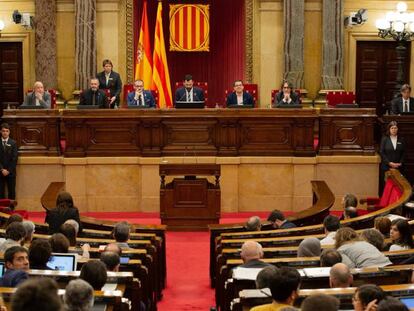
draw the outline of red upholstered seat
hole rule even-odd
[[[272,89],[274,90],[271,90],[271,104],[273,104],[276,96],[279,92],[281,90],[276,89]],[[300,89],[295,89],[294,91],[299,97],[300,104],[302,102],[301,97],[301,93]]]
[[[206,82],[194,82],[194,86],[197,87],[201,88],[204,91],[205,107],[214,107],[215,104],[209,105],[208,100],[208,83]],[[175,83],[175,88],[173,96],[174,99],[174,95],[177,89],[183,86],[183,82],[181,81]]]
[[[46,91],[50,92],[49,93],[51,98],[51,109],[53,109],[57,108],[57,93],[56,95],[57,91],[54,89],[50,89]],[[33,89],[29,89],[26,94],[27,95],[29,93],[33,92]]]
[[[134,89],[133,84],[126,84],[123,86],[124,98],[125,105],[127,105],[127,97],[129,93],[134,91]],[[151,90],[151,92],[154,98],[157,108],[159,108],[159,101],[158,90]]]
[[[401,197],[402,193],[401,189],[396,185],[395,184],[392,179],[388,178],[385,184],[382,196],[379,198],[370,197],[366,198],[366,202],[369,210],[374,211],[381,209],[395,202]],[[361,202],[363,202],[362,199]]]
[[[244,84],[244,91],[252,95],[254,102],[254,107],[257,108],[258,106],[258,85],[256,84]],[[227,98],[228,94],[229,94],[234,91],[232,90],[234,89],[226,89],[225,91],[224,106],[223,104],[224,108],[226,106]]]
[[[351,105],[355,104],[355,94],[354,92],[330,91],[331,92],[327,92],[326,98],[328,106],[332,107],[336,107],[338,104],[347,105]]]

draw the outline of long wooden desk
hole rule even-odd
[[[302,109],[215,109],[147,109],[129,110],[125,109],[113,110],[4,110],[3,121],[10,122],[12,129],[12,137],[17,139],[20,155],[34,156],[39,155],[59,155],[60,140],[66,139],[65,157],[109,156],[136,156],[149,157],[172,156],[315,156],[314,139],[316,135],[315,124],[320,123],[320,153],[328,155],[348,154],[369,155],[375,154],[373,125],[376,121],[375,111],[371,109]],[[58,131],[61,123],[62,131]]]

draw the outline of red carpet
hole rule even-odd
[[[214,291],[210,288],[209,273],[209,232],[167,232],[167,286],[163,293],[164,295],[163,300],[158,303],[158,310],[162,311],[207,310],[215,304],[214,299]]]

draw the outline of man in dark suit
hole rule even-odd
[[[293,228],[297,226],[294,223],[290,222],[287,220],[286,219],[282,212],[278,210],[273,210],[275,211],[272,211],[267,220],[272,223],[274,228],[277,229],[284,229]]]
[[[39,81],[36,81],[34,85],[33,91],[28,94],[27,95],[23,104],[23,106],[39,106],[44,108],[47,109],[51,108],[51,97],[49,93],[50,92],[45,91],[43,84]]]
[[[134,89],[135,91],[129,93],[127,97],[127,101],[128,107],[133,106],[140,106],[150,108],[156,108],[156,106],[154,98],[150,90],[144,90],[144,82],[139,79],[134,82]]]
[[[29,271],[29,264],[28,251],[24,247],[18,246],[14,246],[7,249],[4,254],[4,258],[6,269],[6,271],[3,276],[0,280],[0,286],[5,287],[16,287],[22,282],[28,279],[27,269]]]
[[[240,80],[236,80],[233,85],[234,91],[227,96],[226,105],[228,107],[248,107],[253,108],[254,106],[254,101],[253,97],[249,93],[244,91],[244,89],[243,82]]]
[[[102,72],[98,73],[96,77],[99,81],[99,89],[109,89],[111,97],[109,104],[110,108],[114,108],[115,106],[119,106],[120,100],[120,95],[122,88],[122,82],[120,76],[117,72],[113,71],[113,63],[107,59],[103,61],[103,66],[104,70]]]
[[[411,90],[411,89],[410,85],[406,84],[405,84],[401,87],[400,91],[401,93],[401,97],[398,97],[393,100],[391,104],[391,114],[395,115],[399,115],[403,113],[414,113],[414,98],[410,96]]]
[[[204,102],[204,93],[202,89],[197,87],[194,87],[193,84],[194,84],[193,79],[191,75],[186,75],[183,82],[183,87],[181,87],[176,90],[175,97],[175,102]]]
[[[107,108],[108,106],[108,101],[104,91],[100,90],[99,89],[99,83],[98,79],[94,78],[90,78],[90,88],[86,90],[85,90],[80,94],[80,98],[79,105],[86,105],[99,106],[99,108]]]
[[[262,246],[258,243],[254,241],[247,241],[243,243],[241,250],[241,254],[240,254],[243,261],[243,264],[237,267],[246,268],[263,268],[269,266],[269,264],[259,260],[263,258],[263,253]]]
[[[18,153],[17,146],[15,141],[9,137],[10,133],[10,129],[8,123],[3,123],[1,126],[1,135],[2,145],[0,148],[0,172],[1,170],[0,179],[0,198],[4,198],[15,199],[16,170],[17,161],[18,157]],[[5,195],[5,187],[7,183],[7,193],[8,193],[7,197]]]
[[[289,107],[289,105],[300,105],[300,101],[299,96],[295,93],[293,89],[293,85],[289,82],[284,80],[281,87],[283,89],[276,95],[274,101],[272,105],[273,108],[278,108]]]

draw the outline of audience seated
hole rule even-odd
[[[272,280],[276,277],[278,268],[277,267],[273,265],[269,265],[261,270],[257,275],[256,280],[256,287],[257,289],[270,288],[270,284]]]
[[[77,237],[79,233],[79,227],[80,227],[78,222],[76,220],[72,219],[69,219],[64,222],[64,225],[71,225],[75,230],[75,236]]]
[[[50,268],[46,265],[50,258],[52,251],[51,245],[50,244],[47,240],[37,239],[31,243],[31,244],[29,248],[29,256],[30,268],[33,269],[46,270],[50,270]]]
[[[385,238],[389,238],[390,234],[391,224],[391,220],[387,217],[376,217],[374,221],[374,228],[381,232],[381,233],[384,237]]]
[[[23,222],[23,217],[19,214],[14,214],[10,215],[6,222],[4,226],[4,228],[5,228],[9,227],[7,226],[14,222]]]
[[[241,257],[243,261],[243,264],[238,267],[247,268],[263,268],[267,266],[269,266],[270,265],[260,260],[262,257],[263,259],[263,253],[262,246],[258,243],[254,241],[247,241],[243,243],[241,250]]]
[[[3,276],[0,280],[0,286],[5,287],[15,287],[24,281],[28,279],[28,275],[26,271],[29,270],[29,263],[28,252],[25,247],[19,246],[14,246],[9,248],[8,248],[4,254],[4,258],[6,270]]]
[[[54,253],[68,253],[70,244],[68,239],[61,233],[55,233],[50,237],[49,242],[51,246],[53,254]]]
[[[379,251],[383,251],[384,249],[384,244],[385,244],[383,235],[377,230],[372,228],[373,229],[365,229],[361,234],[361,238],[367,242],[375,246]]]
[[[356,208],[357,207],[348,206],[350,207],[346,207],[344,211],[344,219],[350,219],[358,217],[358,212]]]
[[[76,253],[81,250],[82,250],[82,257],[86,258],[90,258],[90,254],[89,253],[90,249],[90,245],[87,243],[84,244],[80,247],[77,246],[76,237],[76,226],[72,225],[70,222],[66,221],[60,228],[60,232],[69,240],[69,243],[71,247],[75,247],[75,253]]]
[[[320,241],[316,238],[305,238],[299,245],[297,253],[297,257],[319,257],[321,253],[321,245]]]
[[[315,294],[317,295],[312,295],[308,297],[302,302],[300,311],[337,311],[340,305],[340,301],[335,297],[323,294]]]
[[[409,311],[409,308],[400,301],[397,299],[393,297],[387,297],[384,299],[379,303],[377,308],[376,311]]]
[[[351,213],[356,210],[358,203],[358,201],[355,195],[351,194],[345,194],[343,198],[342,199],[342,204],[344,212],[343,213],[340,219],[341,220],[345,219],[346,215],[345,214],[348,209],[348,214]],[[349,207],[354,207],[354,209],[349,209]]]
[[[4,252],[9,248],[13,246],[21,246],[26,236],[26,231],[22,223],[23,222],[12,222],[6,229],[6,239],[0,246],[0,253]]]
[[[414,245],[412,237],[412,233],[408,221],[404,219],[396,219],[391,223],[390,237],[393,244],[391,245],[389,250],[392,251],[412,249]]]
[[[362,241],[356,232],[352,228],[346,227],[338,230],[335,237],[335,246],[337,250],[342,256],[342,262],[349,266],[351,268],[378,267],[386,266],[391,264],[391,261],[373,245],[365,241]]]
[[[297,298],[301,279],[299,272],[295,269],[288,267],[281,267],[277,272],[275,278],[271,281],[270,288],[273,300],[273,303],[255,307],[250,310],[252,311],[280,311],[282,308],[293,305],[296,298]]]
[[[353,300],[354,311],[375,311],[378,303],[379,303],[384,299],[386,295],[384,291],[379,287],[375,285],[370,284],[366,284],[359,286],[356,290],[352,302]]]
[[[101,254],[100,259],[105,265],[107,269],[107,271],[111,271],[115,272],[119,271],[120,263],[120,257],[117,253],[108,251],[106,251]]]
[[[58,295],[58,287],[56,282],[50,278],[35,278],[27,281],[25,283],[18,287],[17,291],[12,295],[11,304],[11,309],[14,311],[62,311],[62,303],[60,298]]]
[[[94,291],[91,285],[85,281],[81,279],[77,279],[75,280],[71,280],[66,287],[65,294],[63,297],[64,304],[65,306],[65,310],[70,311],[87,311],[92,310],[94,303]]]
[[[329,215],[325,217],[323,221],[324,231],[326,235],[327,236],[320,241],[321,245],[331,245],[335,244],[335,236],[336,232],[340,227],[340,221],[338,217],[331,215]]]
[[[274,228],[277,229],[284,229],[293,228],[297,226],[294,223],[290,222],[287,220],[286,219],[282,212],[278,210],[273,210],[275,211],[272,211],[267,220],[272,223]]]
[[[261,222],[260,217],[257,216],[253,216],[249,218],[245,226],[247,231],[260,231],[261,229]]]
[[[113,231],[113,236],[116,241],[117,245],[122,249],[126,249],[130,248],[127,242],[129,240],[130,234],[130,225],[126,222],[120,222],[116,224],[115,225]]]
[[[323,250],[320,256],[320,263],[321,267],[331,267],[336,264],[342,262],[342,257],[340,253],[337,250],[333,249],[327,249]]]
[[[117,253],[120,257],[122,254],[122,250],[117,243],[110,243],[106,245],[104,249],[104,252],[112,252]]]
[[[332,288],[342,288],[351,287],[353,282],[353,275],[352,275],[348,266],[342,263],[336,263],[330,270],[330,275],[329,280],[331,289]]]
[[[101,289],[105,284],[107,280],[107,271],[106,267],[104,263],[98,260],[90,260],[83,265],[81,269],[80,275],[79,277],[90,284],[93,288],[95,290],[101,290]]]
[[[80,224],[80,220],[79,213],[78,209],[74,206],[73,199],[70,193],[66,192],[60,192],[57,197],[56,204],[56,208],[47,211],[46,215],[45,222],[49,224],[49,233],[51,234],[59,232],[59,227],[69,219],[73,219]]]
[[[23,223],[22,223],[25,229],[26,233],[25,239],[24,240],[23,245],[28,248],[33,239],[33,235],[35,230],[35,226],[33,222],[31,221],[23,221]]]

